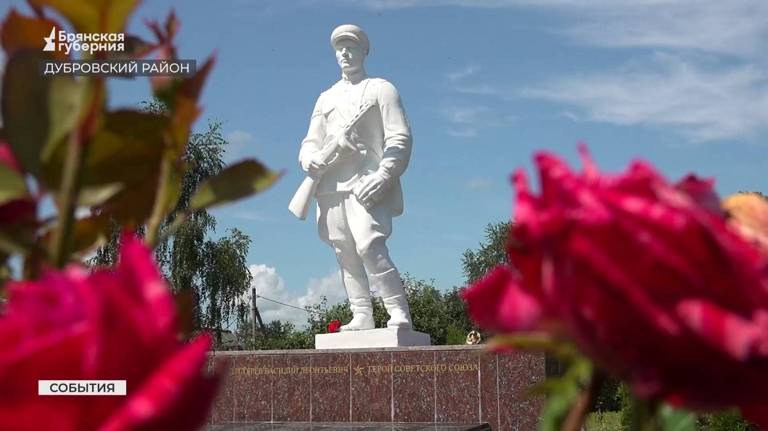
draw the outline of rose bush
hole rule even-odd
[[[206,351],[212,343],[209,336],[201,336],[186,345],[179,340],[174,301],[147,248],[136,238],[125,236],[118,265],[113,269],[98,269],[91,273],[79,265],[71,265],[61,271],[48,271],[37,281],[9,282],[9,301],[0,314],[0,420],[3,430],[194,430],[204,423],[218,384],[218,377],[205,375]],[[37,380],[103,379],[127,381],[127,396],[68,396],[42,397],[37,395]]]
[[[768,261],[753,242],[741,236],[720,208],[711,183],[691,176],[676,184],[669,183],[646,162],[634,162],[625,173],[615,176],[600,174],[582,148],[585,172],[575,174],[567,164],[548,152],[535,156],[542,186],[539,195],[533,194],[522,170],[512,175],[517,194],[514,222],[508,247],[509,266],[498,267],[464,293],[471,316],[480,326],[500,332],[542,331],[570,339],[600,367],[628,381],[636,395],[696,409],[718,409],[736,406],[753,421],[768,427]]]
[[[202,112],[199,98],[215,61],[212,55],[189,74],[150,80],[151,92],[140,99],[151,101],[150,109],[112,108],[107,102],[114,73],[74,77],[68,72],[39,73],[47,61],[137,61],[151,56],[168,62],[179,60],[175,39],[181,25],[173,11],[162,21],[147,19],[151,39],[143,40],[127,28],[138,1],[32,0],[25,14],[11,7],[0,24],[0,44],[3,50],[0,157],[0,430],[160,430],[193,429],[203,425],[219,379],[201,374],[210,340],[206,335],[187,344],[180,341],[174,299],[151,257],[152,249],[165,246],[202,211],[257,194],[272,185],[280,175],[254,159],[243,160],[188,181],[189,175],[198,175],[188,156],[193,124]],[[128,396],[38,397],[37,380],[55,380],[126,380]],[[68,49],[41,50],[42,43],[53,31],[83,34],[121,34],[121,43],[110,45],[110,51],[85,49],[71,56]],[[80,262],[122,230],[143,230],[145,247],[136,238],[125,238],[118,266],[88,273]],[[178,310],[191,331],[193,311],[205,298],[181,295]],[[43,219],[37,213],[42,201],[49,203]],[[226,311],[232,303],[210,305]],[[191,291],[185,283],[182,294]]]

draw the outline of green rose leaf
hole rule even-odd
[[[97,186],[84,187],[79,190],[78,199],[78,205],[83,206],[98,206],[114,196],[117,193],[123,189],[123,185],[119,183],[113,183]]]
[[[219,174],[203,182],[194,193],[190,201],[190,210],[196,210],[205,209],[244,198],[260,192],[272,186],[282,174],[270,170],[258,161],[252,159],[243,161],[226,168]]]
[[[8,62],[3,82],[2,112],[6,137],[15,155],[25,171],[39,178],[43,176],[43,162],[53,154],[75,126],[85,94],[84,86],[70,77],[60,76],[41,76],[39,71],[40,63],[47,57],[41,52],[22,51],[11,57]]]
[[[0,164],[0,205],[21,198],[26,197],[28,193],[24,179],[21,175],[4,165]]]

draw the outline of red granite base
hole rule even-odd
[[[482,346],[429,346],[379,349],[221,352],[212,353],[212,362],[229,362],[229,371],[211,414],[210,424],[299,422],[308,423],[416,423],[459,424],[488,423],[493,430],[535,430],[542,399],[528,395],[528,388],[544,379],[544,355],[523,353],[501,354],[486,352]]]

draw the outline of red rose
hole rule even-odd
[[[521,170],[514,174],[517,200],[508,256],[513,268],[498,267],[464,293],[472,318],[483,327],[504,332],[546,329],[570,336],[597,364],[629,381],[639,396],[659,398],[694,408],[715,409],[738,406],[753,420],[768,426],[768,330],[768,269],[766,257],[727,223],[724,213],[716,207],[711,183],[691,177],[676,185],[670,184],[648,164],[635,161],[625,173],[617,176],[600,175],[585,153],[585,172],[577,175],[565,163],[547,152],[536,155],[541,183],[541,194],[533,195]]]
[[[339,332],[341,326],[341,322],[338,320],[332,320],[328,325],[327,330],[328,328],[328,333],[334,333]]]
[[[62,271],[49,271],[38,281],[9,283],[9,301],[0,315],[0,421],[3,430],[191,430],[204,423],[218,384],[218,378],[205,376],[202,371],[211,341],[209,336],[202,336],[188,344],[179,341],[174,301],[147,248],[136,239],[125,235],[118,265],[113,270],[99,269],[89,274],[83,267],[71,266]],[[127,396],[37,396],[37,380],[78,380],[127,380]]]

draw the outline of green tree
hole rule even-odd
[[[117,262],[118,254],[118,247],[121,233],[120,226],[114,219],[110,219],[109,224],[110,222],[109,238],[107,239],[106,244],[98,248],[93,257],[89,259],[87,263],[91,266],[112,266]],[[137,234],[143,236],[143,226],[137,230]]]
[[[170,224],[178,214],[187,211],[192,194],[204,180],[220,173],[224,167],[223,156],[227,143],[221,134],[221,122],[209,122],[206,132],[192,134],[183,158],[189,167],[184,176],[178,201],[173,211],[167,218],[160,231],[165,233],[156,250],[156,257],[175,290],[191,289],[200,290],[201,272],[203,265],[206,236],[215,229],[216,221],[206,210],[197,210],[190,213],[185,222],[172,236],[168,235]],[[154,110],[159,109],[156,104],[151,104],[147,109]]]
[[[485,276],[488,271],[500,264],[508,264],[506,249],[508,241],[511,222],[503,221],[502,222],[490,223],[485,227],[485,236],[476,250],[469,249],[465,250],[462,256],[462,265],[466,286],[471,285]],[[448,311],[456,322],[460,322],[467,330],[476,329],[466,313],[465,305],[460,297],[462,289],[456,288],[448,294],[450,307]],[[483,338],[487,338],[490,334],[483,333]]]
[[[347,322],[352,319],[352,314],[349,308],[349,302],[346,300],[342,302],[329,306],[326,298],[324,295],[319,303],[305,308],[308,312],[306,332],[313,337],[318,334],[326,333],[328,325],[332,320],[338,320],[342,322]]]
[[[756,431],[760,429],[756,426],[751,424],[742,418],[738,410],[731,410],[722,412],[703,415],[700,418],[700,424],[704,426],[700,428],[710,431]]]
[[[207,240],[204,245],[203,252],[203,264],[201,268],[201,282],[197,291],[199,300],[197,303],[201,310],[200,321],[202,327],[215,329],[218,339],[222,328],[229,325],[243,299],[244,295],[249,287],[252,279],[247,263],[247,254],[250,243],[250,238],[238,230],[233,228],[228,235],[215,241]]]
[[[219,342],[221,337],[221,329],[230,325],[243,295],[250,285],[251,279],[246,260],[250,240],[247,235],[236,229],[229,230],[227,234],[215,241],[209,238],[216,228],[216,219],[204,209],[188,211],[191,197],[203,181],[219,174],[224,168],[223,157],[227,141],[222,137],[221,122],[209,122],[205,132],[191,134],[183,159],[188,167],[184,175],[178,200],[173,210],[166,218],[160,229],[162,239],[155,250],[156,261],[176,294],[191,296],[189,315],[195,328],[214,329]],[[115,262],[119,245],[119,225],[113,221],[110,236],[107,243],[98,249],[89,263],[93,265],[111,265]],[[156,101],[145,103],[144,110],[153,113],[164,112],[163,103]],[[184,223],[176,228],[171,223],[182,213],[187,213]],[[143,234],[144,226],[138,228],[138,234]]]
[[[444,345],[446,342],[447,330],[448,326],[452,324],[449,320],[445,312],[445,307],[443,295],[434,285],[434,280],[428,281],[416,279],[408,274],[404,274],[403,280],[408,298],[413,324],[415,330],[429,334],[432,345]]]
[[[460,288],[455,286],[451,289],[443,294],[444,313],[449,326],[446,328],[446,340],[445,344],[464,344],[468,333],[475,328],[467,313],[465,301],[461,298],[461,294],[465,287]]]
[[[258,329],[255,338],[253,335],[250,316],[246,314],[239,320],[237,333],[240,340],[246,350],[278,350],[301,349],[312,349],[314,346],[314,336],[309,332],[305,330],[298,330],[292,322],[288,322],[277,320],[266,323],[264,330],[266,337]]]
[[[467,285],[471,284],[483,277],[488,271],[497,265],[503,263],[508,263],[506,255],[506,247],[508,240],[511,222],[499,222],[488,224],[485,229],[485,240],[482,242],[477,250],[467,250],[463,253],[462,264],[464,274]]]

